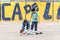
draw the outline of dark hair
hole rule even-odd
[[[35,9],[34,7],[31,11],[33,11],[31,12],[35,11]]]

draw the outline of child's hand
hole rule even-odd
[[[39,24],[39,21],[38,22]]]

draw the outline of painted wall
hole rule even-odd
[[[13,21],[11,22],[17,22],[21,21],[25,19],[25,13],[26,15],[27,20],[30,20],[32,18],[30,17],[32,12],[31,13],[31,9],[35,6],[35,3],[34,5],[35,2],[9,2],[5,3],[6,2],[0,2],[0,19],[1,23],[3,20],[3,22],[6,21],[11,21],[9,22]],[[54,22],[60,21],[60,3],[58,2],[54,2],[54,5],[51,1],[51,3],[43,2],[36,2],[37,3],[38,6],[37,9],[39,8],[40,9],[36,11],[38,11],[39,17],[39,21],[44,22],[44,21],[49,22],[56,21]],[[27,9],[27,10],[26,11],[26,9]],[[32,7],[32,8],[31,8],[31,7]]]

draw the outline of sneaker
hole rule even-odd
[[[22,33],[24,31],[22,30],[19,32]]]

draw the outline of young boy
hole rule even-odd
[[[37,33],[37,29],[38,21],[38,13],[35,9],[34,7],[32,10],[32,12],[31,16],[32,20],[31,30],[33,33],[33,28],[35,27],[34,31],[35,30],[34,34],[35,33]]]
[[[22,30],[19,32],[23,34],[28,34],[29,33],[29,29],[30,29],[30,22],[28,20],[24,20],[22,24]],[[26,28],[26,31],[25,31],[25,28]],[[25,32],[24,31],[25,31]],[[24,32],[24,33],[23,33]]]

